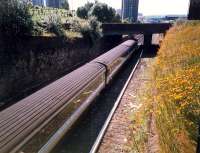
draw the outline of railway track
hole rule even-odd
[[[0,113],[0,153],[7,153],[46,153],[50,152],[70,129],[72,126],[100,93],[107,85],[124,64],[131,56],[137,48],[137,42],[133,40],[129,40],[118,46],[87,64],[58,80],[46,87],[33,94],[1,112]]]
[[[116,75],[111,84],[96,98],[94,103],[90,106],[83,116],[79,119],[78,123],[71,129],[69,133],[64,136],[64,137],[54,149],[51,153],[85,153],[94,152],[98,151],[98,148],[101,143],[102,138],[105,133],[110,120],[112,115],[113,115],[122,95],[124,94],[121,94],[125,91],[125,87],[128,85],[127,80],[130,80],[131,77],[136,68],[139,61],[141,55],[141,51],[139,51],[134,54],[133,55],[130,59],[122,68],[122,69],[118,75]]]
[[[98,147],[99,148],[103,138],[113,117],[117,108],[118,108],[119,104],[120,103],[123,96],[131,80],[132,79],[137,67],[141,60],[141,58],[143,54],[143,50],[142,50],[135,65],[130,74],[127,80],[118,97],[114,104],[113,108],[112,109],[109,114],[109,115],[104,124],[98,136],[93,145],[92,150],[91,148],[90,153],[95,153],[98,151]]]

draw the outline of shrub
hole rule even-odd
[[[81,23],[82,21],[78,18],[74,18],[67,21],[67,22],[70,26],[70,30],[74,32],[79,32],[81,28]]]
[[[109,5],[102,3],[98,3],[98,2],[94,4],[89,13],[89,16],[94,16],[98,19],[97,20],[103,23],[107,22],[111,22],[115,19],[116,13],[116,12],[113,8],[108,6]]]
[[[122,22],[121,17],[119,14],[116,14],[115,17],[114,17],[112,22],[117,23],[121,23]]]
[[[5,1],[1,1],[0,10],[0,31],[1,35],[8,37],[14,37],[18,36],[31,35],[33,28],[33,23],[32,18],[29,12],[29,5],[26,5],[26,3],[22,1],[21,2],[18,0],[3,0]]]
[[[91,31],[91,30],[90,26],[88,22],[84,22],[86,23],[82,23],[82,24],[79,31],[83,36],[83,37],[88,38],[86,37],[90,37]]]
[[[100,22],[98,21],[96,17],[93,16],[89,18],[89,24],[93,32],[97,34],[95,35],[100,35],[101,34],[101,30],[100,26],[101,26]]]
[[[75,32],[81,33],[81,34],[84,38],[88,38],[92,40],[90,41],[94,41],[93,42],[101,36],[101,30],[100,26],[101,26],[100,22],[97,21],[96,17],[91,16],[88,20],[84,20],[79,18],[74,18],[72,19],[67,21],[67,24],[71,25],[70,26],[70,31]]]
[[[95,1],[95,3],[87,3],[83,6],[78,8],[76,14],[77,12],[77,16],[83,19],[87,19],[91,17],[91,16],[95,16],[99,22],[105,23],[106,22],[121,22],[121,19],[119,15],[117,15],[115,9],[112,9],[114,8],[108,6],[107,4],[98,2],[99,1]]]
[[[76,15],[77,13],[77,16],[83,19],[87,19],[88,17],[88,10],[84,7],[79,7],[77,10]]]
[[[81,24],[81,27],[79,32],[84,36],[82,37],[88,38],[94,43],[101,35],[100,26],[100,22],[97,21],[96,17],[90,17],[88,21]]]
[[[47,16],[44,20],[44,22],[46,26],[46,30],[51,33],[53,33],[57,36],[64,36],[65,34],[65,32],[62,26],[61,19],[58,15],[51,15]]]
[[[94,4],[92,3],[88,3],[90,2],[87,3],[83,6],[78,8],[76,13],[78,17],[84,19],[88,19],[88,13]]]
[[[68,0],[62,0],[61,3],[61,8],[68,10],[69,10],[69,5]]]

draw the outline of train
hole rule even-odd
[[[0,112],[0,153],[49,153],[55,146],[70,129],[78,119],[100,93],[109,83],[124,64],[138,48],[138,40],[127,40],[121,44],[106,53],[87,63],[81,67],[47,86],[20,101],[8,108]]]

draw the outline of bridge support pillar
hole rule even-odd
[[[152,43],[152,35],[154,34],[144,34],[144,50],[147,50],[151,47]]]

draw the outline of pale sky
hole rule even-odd
[[[139,0],[139,13],[143,13],[145,15],[163,15],[178,14],[182,14],[186,15],[188,12],[189,4],[189,0]],[[94,2],[94,0],[69,0],[70,6],[72,9],[76,9],[78,7],[83,5],[88,1]],[[100,0],[98,1],[106,3],[116,9],[122,8],[121,7],[121,1],[123,0]]]

